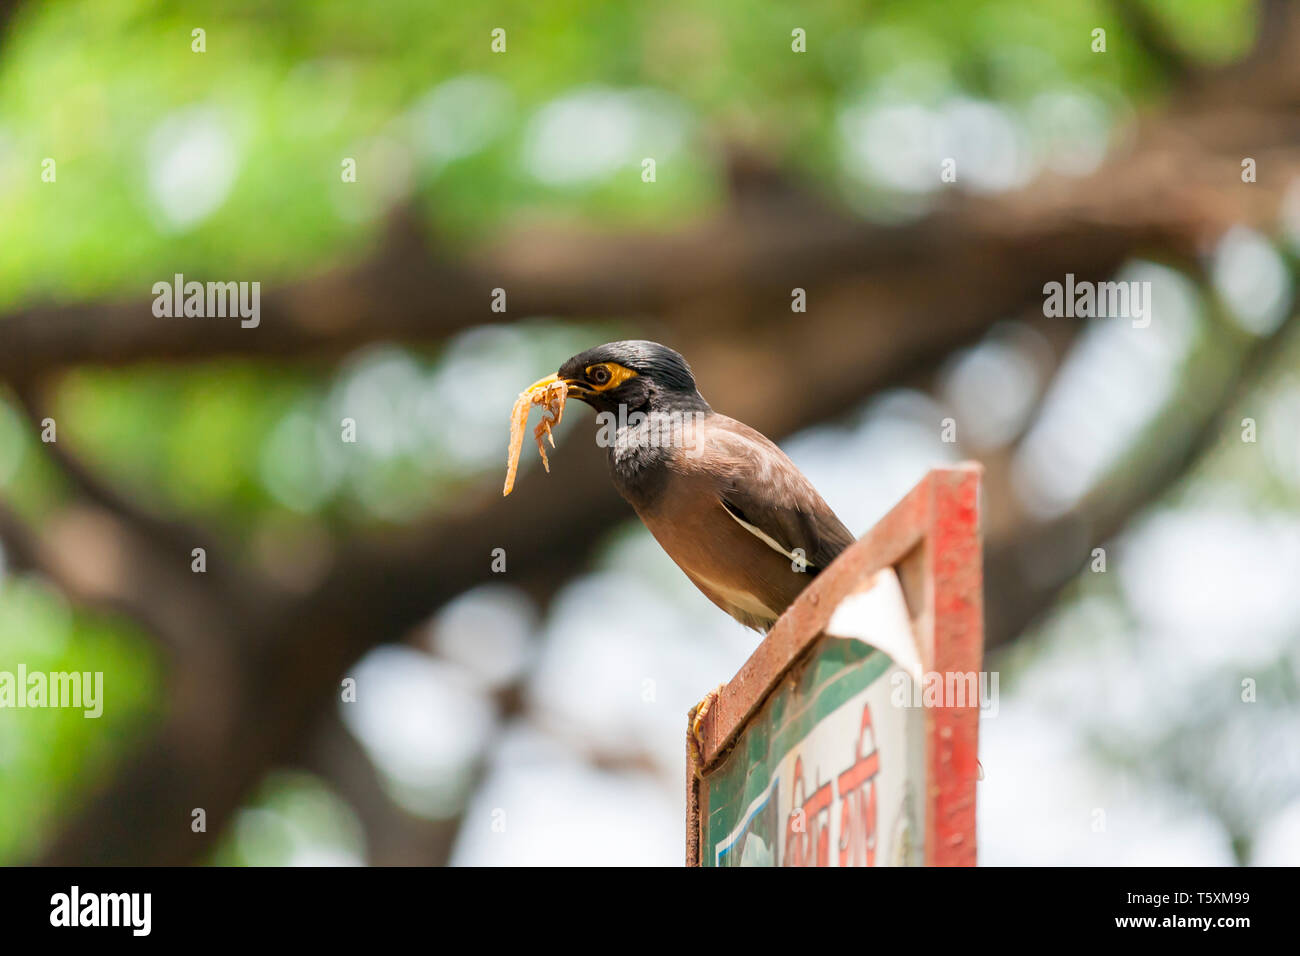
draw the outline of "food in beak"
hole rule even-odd
[[[525,428],[532,405],[544,406],[545,413],[533,433],[545,468],[549,474],[549,464],[543,442],[543,435],[555,446],[551,428],[560,423],[568,391],[567,384],[555,374],[535,383],[518,396],[511,413],[511,428],[507,475],[503,490],[503,496],[509,495],[513,488],[522,447]]]

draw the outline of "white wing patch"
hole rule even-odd
[[[778,542],[769,535],[754,525],[742,519],[729,507],[725,503],[721,503],[724,510],[738,523],[749,532],[757,537],[774,550],[793,562],[802,564],[807,567],[814,566],[804,557],[799,557],[787,550]]]

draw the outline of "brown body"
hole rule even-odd
[[[755,549],[755,537],[718,504],[715,496],[710,504],[692,491],[712,494],[715,485],[711,475],[695,473],[673,487],[653,511],[637,509],[638,516],[677,565],[713,603],[745,625],[764,630],[770,627],[808,582],[808,573],[794,570],[796,563],[763,544]],[[731,561],[737,553],[746,554],[747,561],[741,565]]]
[[[749,627],[767,630],[821,568],[853,540],[811,484],[781,450],[757,431],[724,415],[710,414],[696,425],[682,430],[684,441],[642,466],[660,472],[652,481],[639,468],[624,466],[629,457],[611,449],[611,467],[616,485],[669,556],[713,603]]]

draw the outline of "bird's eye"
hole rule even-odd
[[[605,362],[585,367],[585,379],[595,391],[604,392],[620,387],[625,381],[636,376],[636,372],[614,362]]]

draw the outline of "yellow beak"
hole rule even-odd
[[[525,392],[532,394],[560,381],[558,374],[552,374],[532,384]],[[573,379],[563,379],[564,383],[575,397],[579,397],[583,394],[590,394],[591,390]]]
[[[559,381],[558,374],[552,374],[528,386],[526,392],[529,393],[535,392]]]

